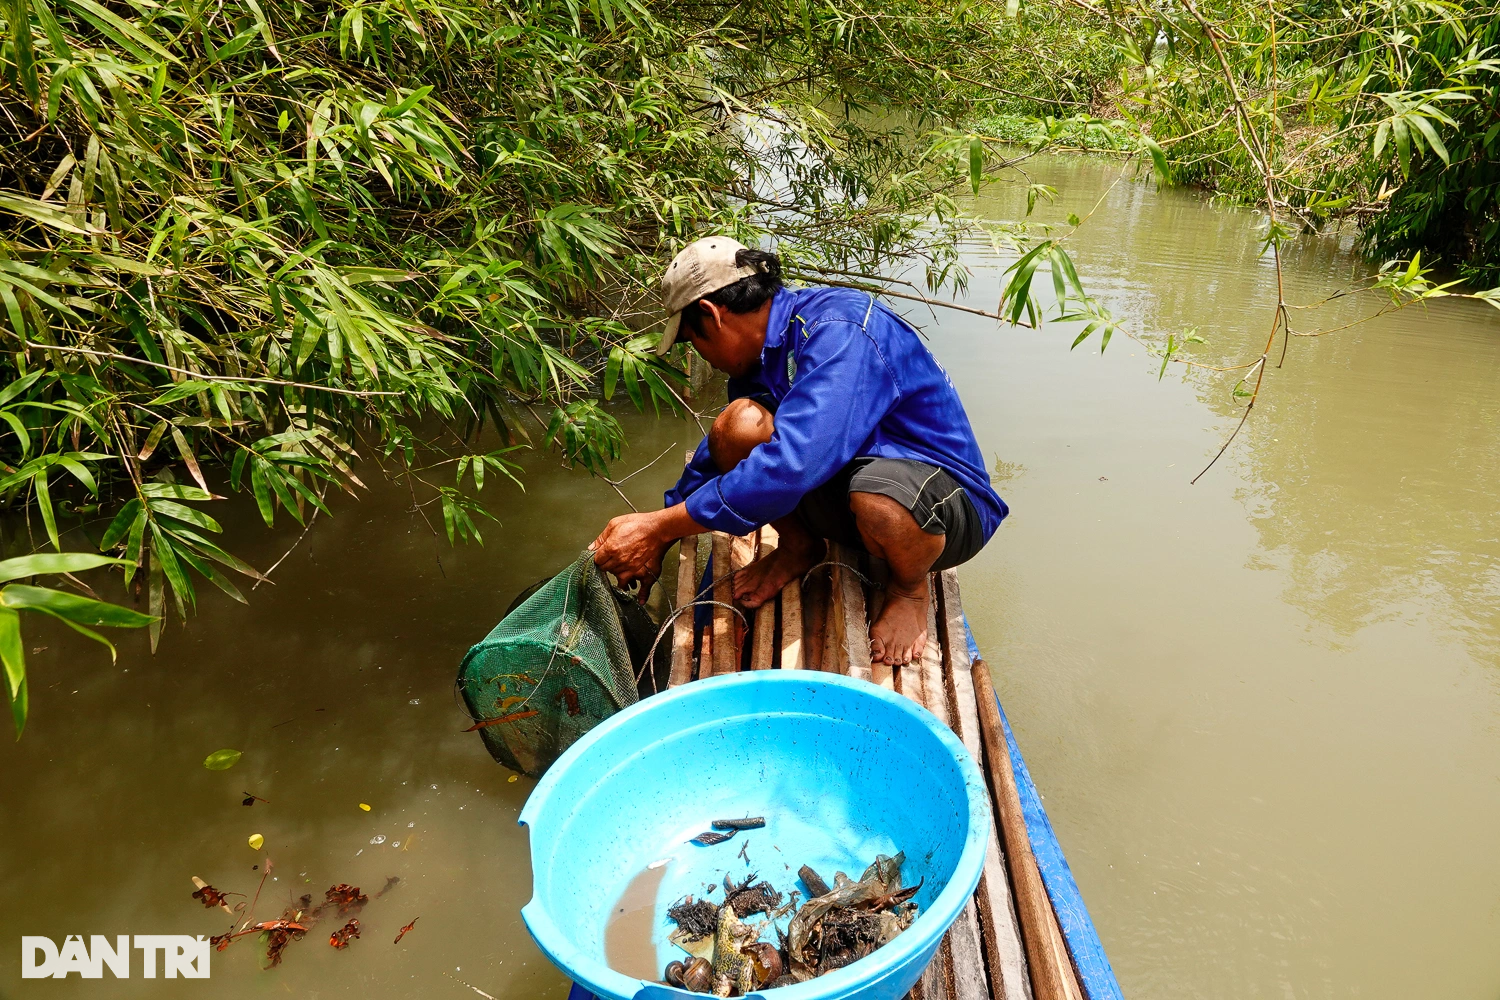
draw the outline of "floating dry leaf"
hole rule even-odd
[[[369,804],[361,802],[358,805],[361,810],[367,812],[371,811],[371,807]]]
[[[419,917],[417,917],[403,926],[394,940],[393,944],[399,944],[402,939],[408,932],[412,930]]]
[[[330,946],[341,950],[348,947],[350,940],[360,938],[359,928],[361,924],[357,918],[352,918],[344,926],[331,934],[329,940]]]
[[[368,896],[362,893],[358,887],[345,883],[333,885],[325,894],[325,905],[330,904],[336,905],[341,916],[352,910],[356,911],[368,903]]]
[[[222,893],[197,876],[193,876],[192,880],[196,888],[192,898],[199,899],[208,908],[218,906],[233,917],[234,912],[225,901],[227,895],[242,895],[237,893]]]
[[[248,839],[248,843],[251,848],[258,851],[263,847],[264,841],[263,835],[257,833],[251,835]]]

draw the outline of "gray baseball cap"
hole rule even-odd
[[[759,267],[736,264],[736,253],[747,248],[736,240],[723,236],[710,236],[693,242],[676,255],[663,276],[661,285],[664,304],[669,315],[664,332],[656,353],[661,356],[669,350],[677,338],[684,307],[744,278],[759,273]]]

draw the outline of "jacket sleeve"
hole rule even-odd
[[[739,535],[791,513],[805,494],[826,482],[857,455],[878,424],[901,398],[898,380],[874,341],[854,321],[831,317],[811,324],[796,356],[797,374],[792,387],[776,410],[773,436],[728,473],[701,483],[687,498],[687,511],[704,526]]]
[[[680,503],[704,485],[719,475],[717,467],[712,460],[709,453],[708,439],[706,436],[700,443],[677,483],[664,493],[663,508],[670,508]]]

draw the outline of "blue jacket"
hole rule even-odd
[[[855,457],[911,458],[943,468],[963,486],[979,515],[987,541],[1009,510],[992,488],[979,447],[954,386],[914,329],[884,304],[857,290],[816,287],[779,290],[772,302],[759,370],[729,381],[728,398],[767,397],[774,414],[774,435],[728,473],[720,474],[703,440],[677,485],[663,496],[666,507],[686,500],[688,513],[703,526],[740,536],[790,513],[805,494],[826,482]]]

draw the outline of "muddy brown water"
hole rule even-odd
[[[1478,302],[1443,301],[1317,339],[1295,339],[1242,437],[1199,485],[1188,484],[1238,417],[1228,381],[1174,368],[1158,383],[1159,362],[1122,335],[1099,357],[1097,339],[1070,353],[1068,329],[1002,330],[974,316],[914,312],[959,388],[1013,515],[987,550],[960,571],[970,620],[1127,997],[1494,998],[1500,982],[1500,632],[1500,313]],[[514,822],[530,786],[492,763],[450,697],[457,662],[522,588],[569,562],[622,503],[605,483],[530,457],[524,494],[508,483],[488,485],[487,545],[451,549],[422,522],[403,489],[382,485],[318,523],[247,608],[205,591],[187,628],[171,627],[154,659],[139,635],[119,636],[120,661],[67,631],[28,621],[33,720],[23,741],[0,740],[0,998],[446,997],[563,998],[568,987],[532,944],[517,914],[530,895],[526,834]],[[1275,275],[1257,252],[1259,216],[1117,177],[1108,162],[1034,162],[1033,176],[1062,192],[1049,220],[1102,205],[1075,242],[1090,289],[1153,338],[1194,327],[1210,342],[1193,355],[1219,365],[1253,357],[1269,323]],[[363,937],[337,952],[315,931],[268,972],[252,937],[213,957],[210,982],[147,980],[114,981],[20,981],[20,935],[220,933],[229,919],[191,900],[191,875],[252,895],[268,858],[275,862],[258,910],[269,918],[295,897],[346,881],[372,891],[397,874],[403,883],[362,911]],[[1300,305],[1332,294],[1365,267],[1338,238],[1303,241],[1287,255],[1288,296]],[[267,536],[250,503],[222,514],[232,548],[263,567],[284,553],[301,530],[283,518]],[[633,442],[622,470],[697,441],[691,424],[623,415]],[[1368,296],[1292,313],[1299,329],[1339,326],[1377,308]],[[653,503],[673,476],[666,461],[625,485],[638,506]],[[1000,268],[978,254],[970,302],[993,306]],[[235,769],[210,773],[201,760],[224,746],[245,752]],[[1014,214],[1025,193],[999,191],[985,209]],[[243,808],[245,791],[271,800]]]
[[[610,912],[605,929],[605,957],[610,968],[623,974],[647,980],[658,980],[664,976],[664,967],[658,967],[656,949],[652,939],[659,918],[658,907],[660,903],[658,896],[668,868],[664,865],[653,869],[648,867],[636,875],[627,885]]]

